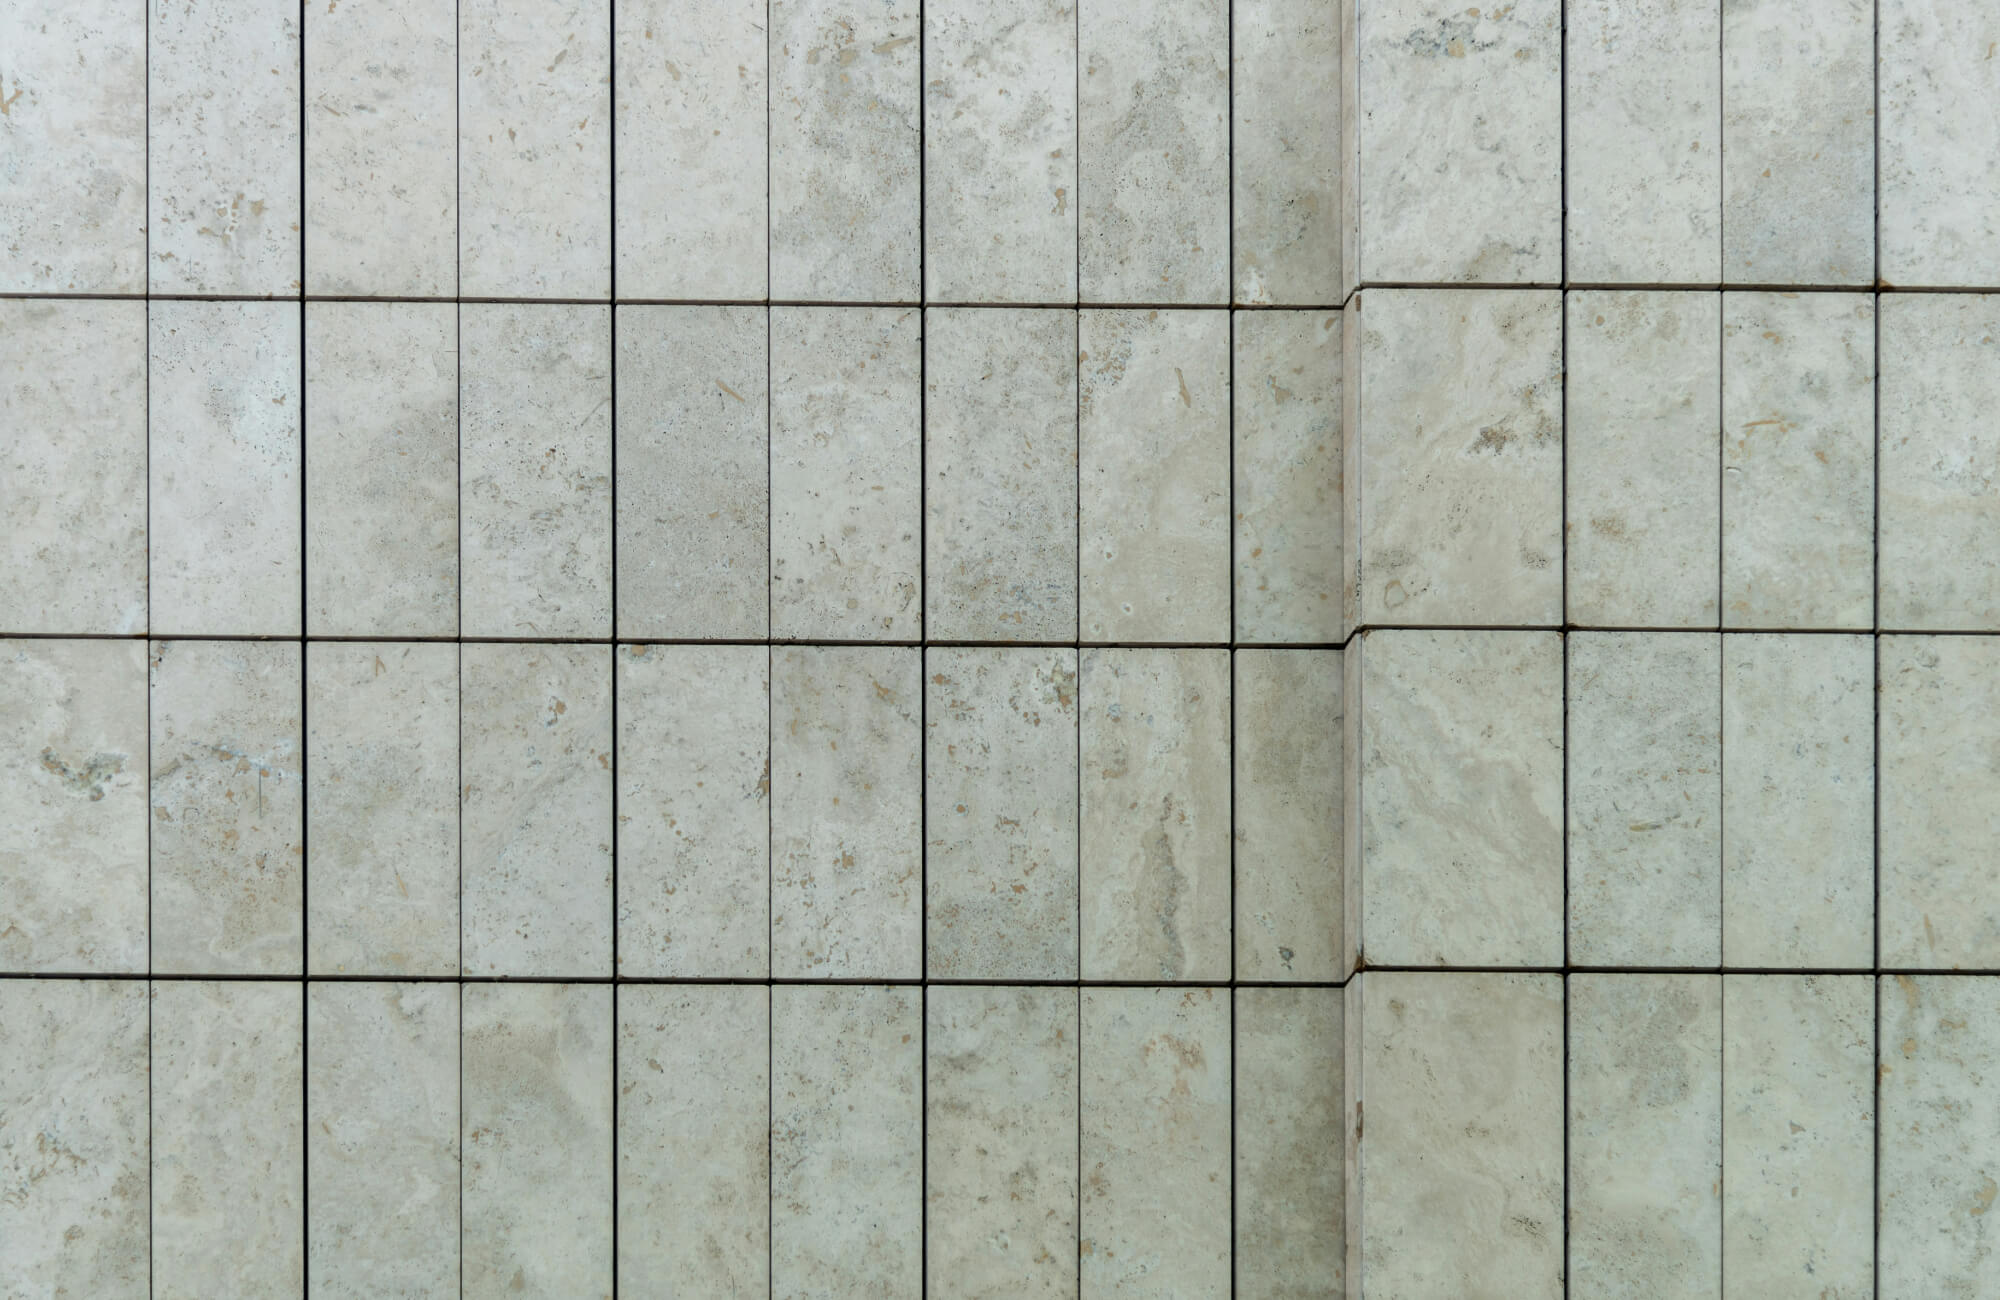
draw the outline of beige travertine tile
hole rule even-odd
[[[615,183],[618,200],[615,217],[616,281],[621,298],[760,299],[766,294],[769,251],[767,172],[744,162],[767,154],[767,6],[764,0],[718,0],[694,6],[674,0],[614,0]]]
[[[1884,637],[1878,644],[1879,771],[1878,964],[1887,969],[1990,969],[2000,964],[2000,887],[1991,868],[2000,834],[1992,813],[1994,784],[2000,773],[2000,637]]]
[[[0,152],[7,160],[0,191],[0,293],[142,293],[146,291],[147,197],[147,0],[21,0],[0,14],[0,48],[7,52],[0,73],[0,99],[8,108],[0,118]]]
[[[769,76],[770,293],[773,298],[825,301],[915,302],[920,293],[920,6],[912,0],[770,0]]]
[[[463,970],[466,975],[552,978],[612,975],[613,878],[612,673],[610,646],[469,643],[460,647]]]
[[[1231,882],[1230,655],[1227,650],[1089,649],[1081,652],[1080,827],[1081,966],[1083,978],[1147,981],[1225,980],[1230,972]]]
[[[300,307],[293,303],[166,301],[149,303],[148,448],[151,629],[163,635],[298,635],[301,629],[302,497],[302,347]]]
[[[456,131],[458,38],[455,0],[346,0],[332,5],[304,5],[306,290],[311,293],[449,297],[459,292],[457,239],[460,221]]]
[[[1576,625],[1621,627],[1715,627],[1719,595],[1721,419],[1721,299],[1715,292],[1585,291],[1568,295],[1565,450],[1568,533],[1567,618]]]
[[[1234,910],[1236,978],[1243,980],[1332,981],[1346,976],[1354,943],[1344,938],[1344,831],[1343,652],[1335,650],[1248,650],[1234,653]]]
[[[203,1300],[220,1295],[301,1295],[304,1281],[304,988],[296,982],[162,981],[150,986],[152,1295]]]
[[[1877,7],[1877,103],[1879,110],[1879,279],[1890,285],[1995,286],[2000,278],[2000,121],[1973,106],[1990,103],[1996,89],[1995,42],[2000,40],[1992,9],[1948,0],[1881,0]]]
[[[923,1007],[920,989],[879,986],[774,986],[771,996],[772,1140],[772,1295],[782,1297],[915,1294],[922,1292]]]
[[[1139,7],[1110,0],[1077,0],[1080,288],[1083,301],[1113,303],[1224,303],[1229,295],[1230,201],[1228,11],[1226,0],[1164,0]]]
[[[317,982],[306,985],[307,1074],[306,1109],[307,1268],[314,1300],[352,1300],[389,1295],[429,1296],[454,1294],[461,1286],[461,987],[452,983]]]
[[[1087,640],[1124,642],[1229,640],[1230,358],[1229,320],[1221,312],[1085,311],[1079,317],[1079,450],[1082,637]]]
[[[925,293],[934,301],[1057,302],[1076,299],[1078,265],[1076,0],[935,0],[925,7]]]
[[[1719,975],[1579,974],[1568,978],[1568,1293],[1573,1297],[1720,1296],[1722,1277],[1722,987]]]
[[[1722,812],[1723,962],[1732,967],[1866,968],[1874,963],[1874,644],[1864,636],[1743,634],[1722,639]]]
[[[151,964],[161,974],[297,975],[302,970],[304,832],[302,646],[295,642],[155,641],[151,649]]]
[[[613,989],[606,985],[465,985],[462,1034],[463,1290],[467,1297],[561,1297],[566,1300],[612,1296],[613,1068]]]
[[[460,970],[460,647],[442,643],[315,643],[308,644],[306,659],[307,731],[307,967],[311,975],[451,976]]]
[[[1568,639],[1568,960],[1580,965],[1711,966],[1721,959],[1721,638],[1711,633],[1572,633]]]
[[[987,1300],[1018,1296],[1073,1297],[1077,1294],[1078,1108],[1078,989],[1061,987],[933,986],[926,991],[926,1248],[930,1294]]]
[[[1345,373],[1359,409],[1344,431],[1360,462],[1346,481],[1357,497],[1358,544],[1345,558],[1358,585],[1357,623],[1452,625],[1557,624],[1562,616],[1562,421],[1561,300],[1554,291],[1373,290],[1347,326],[1359,355]]]
[[[1234,1295],[1247,1300],[1329,1300],[1345,1296],[1344,1109],[1343,991],[1329,988],[1244,988],[1234,992]]]
[[[1872,625],[1875,530],[1875,307],[1865,295],[1731,292],[1723,295],[1722,614],[1724,627],[1868,628]]]
[[[1077,520],[1078,494],[1077,315],[1067,311],[935,309],[926,312],[925,509],[927,515],[925,617],[926,636],[947,639],[1071,640],[1077,636]]]
[[[148,993],[144,981],[128,980],[0,980],[0,1111],[8,1120],[0,1130],[0,1180],[9,1190],[0,1200],[0,1287],[13,1296],[88,1296],[105,1300],[138,1300],[149,1295]]]
[[[1240,312],[1235,315],[1232,428],[1234,635],[1238,641],[1332,643],[1343,637],[1340,586],[1343,563],[1343,463],[1342,320],[1337,310]]]
[[[499,637],[595,637],[611,633],[612,523],[611,310],[603,306],[468,304],[461,305],[461,541],[463,635]]]
[[[643,1294],[741,1296],[768,1295],[770,1275],[771,1030],[769,989],[759,985],[624,985],[617,988],[617,1083],[618,1275],[620,1286]]]
[[[476,296],[602,297],[610,288],[611,181],[610,0],[458,0],[457,117],[460,293]]]
[[[149,199],[147,284],[153,293],[297,294],[301,287],[301,11],[284,5],[244,6],[217,0],[149,0],[148,38]]]
[[[10,633],[129,634],[147,630],[147,509],[146,304],[137,302],[0,300],[0,425],[11,432],[0,449],[0,538],[7,562],[0,570],[0,629]]]
[[[915,647],[798,646],[772,650],[771,736],[774,749],[771,800],[771,971],[778,978],[920,978],[922,971],[922,661]]]
[[[617,424],[616,436],[617,634],[622,637],[755,638],[769,630],[769,508],[770,464],[767,312],[755,307],[642,307],[619,308],[615,324]]]
[[[1722,1254],[1723,1295],[1750,1300],[1776,1296],[1862,1297],[1874,1294],[1874,1173],[1875,1133],[1873,981],[1865,976],[1759,976],[1723,978]]]
[[[1359,793],[1361,809],[1360,854],[1348,887],[1360,890],[1361,932],[1355,939],[1373,965],[1560,966],[1563,955],[1563,649],[1558,633],[1384,630],[1372,633],[1351,652],[1361,655]]]
[[[1348,1048],[1344,1076],[1348,1092],[1347,1283],[1349,1294],[1370,1297],[1463,1297],[1467,1300],[1554,1300],[1564,1292],[1563,1172],[1563,989],[1559,975],[1373,971],[1347,983],[1343,1019]]]
[[[1342,298],[1340,257],[1341,151],[1340,93],[1341,33],[1337,0],[1231,0],[1232,64],[1233,301],[1252,304],[1335,304]]]
[[[306,307],[306,573],[307,633],[316,636],[455,636],[459,628],[459,386],[457,306],[440,303],[313,302]]]
[[[934,648],[926,651],[925,824],[927,838],[927,977],[968,979],[1073,979],[1078,971],[1078,776],[1077,651],[1065,648]]]
[[[0,802],[0,915],[7,922],[0,936],[0,970],[11,972],[143,973],[148,967],[148,718],[146,646],[139,641],[23,639],[0,641]]]
[[[771,973],[771,774],[770,649],[763,646],[637,645],[617,648],[618,738],[618,974],[628,976],[764,978]]]
[[[782,308],[771,311],[771,632],[776,638],[915,639],[922,624],[920,597],[922,500],[922,317],[917,308]]]

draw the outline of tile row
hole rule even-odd
[[[15,562],[0,579],[0,630],[6,633],[575,638],[954,640],[1321,644],[1339,640],[1339,313],[879,308],[618,307],[541,304],[0,301],[0,364],[19,370],[0,398],[0,421],[17,429],[0,482],[0,534]]]
[[[1299,1279],[1337,1280],[1341,1263],[1340,989],[692,986],[4,980],[0,998],[0,1171],[15,1190],[0,1202],[0,1291],[121,1297],[299,1296],[384,1296],[605,1297],[631,1295],[1114,1295],[1172,1280],[1180,1293],[1288,1296]]]

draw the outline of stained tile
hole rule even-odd
[[[1343,992],[1334,988],[1241,988],[1234,991],[1234,1294],[1244,1300],[1277,1300],[1281,1297],[1331,1298],[1345,1295],[1344,1110]]]

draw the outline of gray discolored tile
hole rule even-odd
[[[1231,8],[1232,51],[1231,162],[1233,188],[1233,302],[1250,304],[1332,304],[1341,300],[1341,25],[1336,0],[1233,0]]]
[[[1234,943],[1237,980],[1334,981],[1347,975],[1355,940],[1346,937],[1344,891],[1345,787],[1343,651],[1334,650],[1248,650],[1234,653],[1233,709]],[[1345,655],[1359,657],[1352,642]]]
[[[1234,1295],[1247,1300],[1330,1300],[1345,1296],[1345,1118],[1343,992],[1334,988],[1242,988],[1234,991]]]
[[[1332,311],[1270,312],[1235,313],[1232,426],[1234,635],[1238,641],[1330,643],[1343,638],[1340,578],[1343,570],[1344,467],[1341,315]]]

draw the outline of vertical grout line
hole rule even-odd
[[[1872,1094],[1871,1125],[1871,1180],[1869,1209],[1871,1229],[1871,1296],[1881,1296],[1880,1260],[1881,1234],[1880,1212],[1881,1189],[1882,1112],[1881,1107],[1881,982],[1883,977],[1878,971],[1870,976],[1872,1008],[1868,1039],[1870,1046],[1869,1058]]]
[[[1727,1236],[1727,1213],[1729,1189],[1726,1180],[1727,1081],[1728,1075],[1726,998],[1727,978],[1718,971],[1718,1073],[1717,1077],[1718,1099],[1718,1147],[1717,1184],[1719,1189],[1718,1256],[1718,1297],[1728,1297],[1726,1248]]]
[[[300,0],[294,12],[298,23],[299,232],[297,285],[299,356],[299,589],[298,622],[301,662],[301,738],[304,748],[301,758],[301,948],[300,1017],[301,1090],[300,1102],[300,1164],[301,1294],[311,1296],[310,1127],[310,977],[309,894],[313,863],[310,847],[309,793],[306,767],[310,755],[309,679],[311,651],[308,635],[307,563],[309,551],[307,496],[308,453],[307,449],[308,389],[306,282],[307,194],[307,78],[305,2]]]
[[[917,0],[918,167],[918,415],[917,440],[918,470],[917,637],[923,643],[928,633],[925,552],[927,547],[926,428],[927,339],[928,255],[927,11],[923,0]],[[919,1219],[919,1298],[930,1295],[928,1187],[928,988],[920,984],[917,992],[919,1015],[918,1213]],[[919,706],[918,759],[919,781],[919,929],[918,978],[926,976],[928,842],[924,806],[927,796],[925,752],[927,713],[922,650],[918,649],[918,700]]]
[[[1560,977],[1562,1008],[1562,1042],[1561,1065],[1562,1112],[1561,1117],[1562,1169],[1561,1282],[1563,1297],[1570,1295],[1572,1238],[1570,1230],[1571,1218],[1571,1169],[1570,1146],[1571,1113],[1570,1096],[1570,1073],[1571,1024],[1569,983],[1571,976],[1566,969]]]
[[[618,0],[607,0],[608,28],[607,76],[609,107],[608,122],[607,245],[608,251],[606,323],[609,438],[609,591],[611,644],[609,648],[610,694],[609,698],[611,798],[610,929],[610,1037],[611,1141],[610,1164],[610,1273],[612,1297],[619,1295],[620,1238],[619,993],[616,983],[619,973],[619,756],[617,610],[617,465],[616,328],[618,261],[617,234],[617,67],[618,59],[617,18]]]

